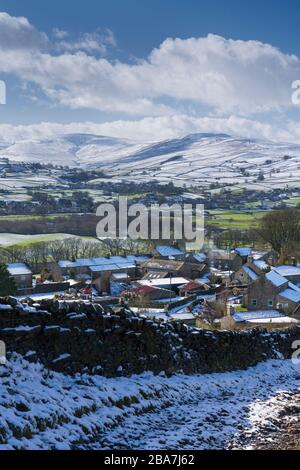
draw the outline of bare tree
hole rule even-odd
[[[300,243],[300,210],[295,208],[278,210],[267,213],[262,219],[258,231],[258,232],[264,240],[272,246],[274,250],[280,253],[284,250],[291,251],[298,248]]]

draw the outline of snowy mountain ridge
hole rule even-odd
[[[101,168],[107,172],[113,177],[120,177],[129,180],[147,175],[148,179],[155,179],[165,183],[171,180],[177,185],[190,184],[209,184],[219,182],[229,186],[233,184],[247,186],[250,182],[251,188],[256,189],[283,187],[287,185],[297,188],[300,176],[300,145],[234,137],[226,134],[198,133],[179,138],[156,142],[145,143],[126,139],[89,134],[69,134],[59,135],[55,138],[28,140],[22,140],[14,142],[0,142],[0,157],[6,157],[15,161],[30,161],[47,162],[85,168]],[[263,173],[264,181],[258,177]]]

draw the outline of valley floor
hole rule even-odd
[[[234,449],[277,448],[279,440],[284,448],[295,448],[300,440],[295,429],[299,430],[298,419],[299,415],[300,367],[289,361],[279,359],[262,363],[248,370],[218,374],[188,376],[179,375],[169,378],[148,373],[130,378],[107,379],[98,376],[80,375],[69,377],[49,371],[39,364],[31,364],[14,354],[5,366],[0,366],[0,449],[188,449]]]

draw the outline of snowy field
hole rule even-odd
[[[0,233],[0,246],[9,246],[17,244],[28,244],[37,242],[41,242],[59,240],[63,240],[69,238],[73,238],[75,235],[61,233],[45,234],[25,235],[9,233]]]
[[[251,442],[259,431],[260,424],[278,415],[284,403],[284,397],[300,389],[300,366],[294,366],[291,361],[278,360],[268,361],[246,371],[242,371],[218,374],[189,376],[179,375],[168,378],[147,373],[129,378],[106,379],[98,376],[78,375],[73,378],[49,371],[37,364],[29,364],[19,356],[14,355],[6,366],[0,366],[0,435],[1,449],[188,449],[226,449],[243,447],[241,436],[247,436],[246,448],[251,448]]]

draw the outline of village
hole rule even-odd
[[[162,322],[179,322],[193,327],[211,329],[234,329],[259,327],[272,328],[289,326],[300,322],[300,265],[296,257],[291,257],[286,264],[280,264],[279,255],[272,249],[268,251],[258,251],[248,247],[241,247],[230,250],[211,248],[208,252],[188,253],[173,245],[157,245],[150,254],[100,257],[84,259],[82,258],[39,264],[39,275],[35,273],[29,263],[8,263],[7,268],[16,288],[14,295],[18,300],[27,299],[33,304],[44,299],[54,299],[64,302],[77,302],[96,303],[112,310],[120,305],[129,307],[135,314]]]

